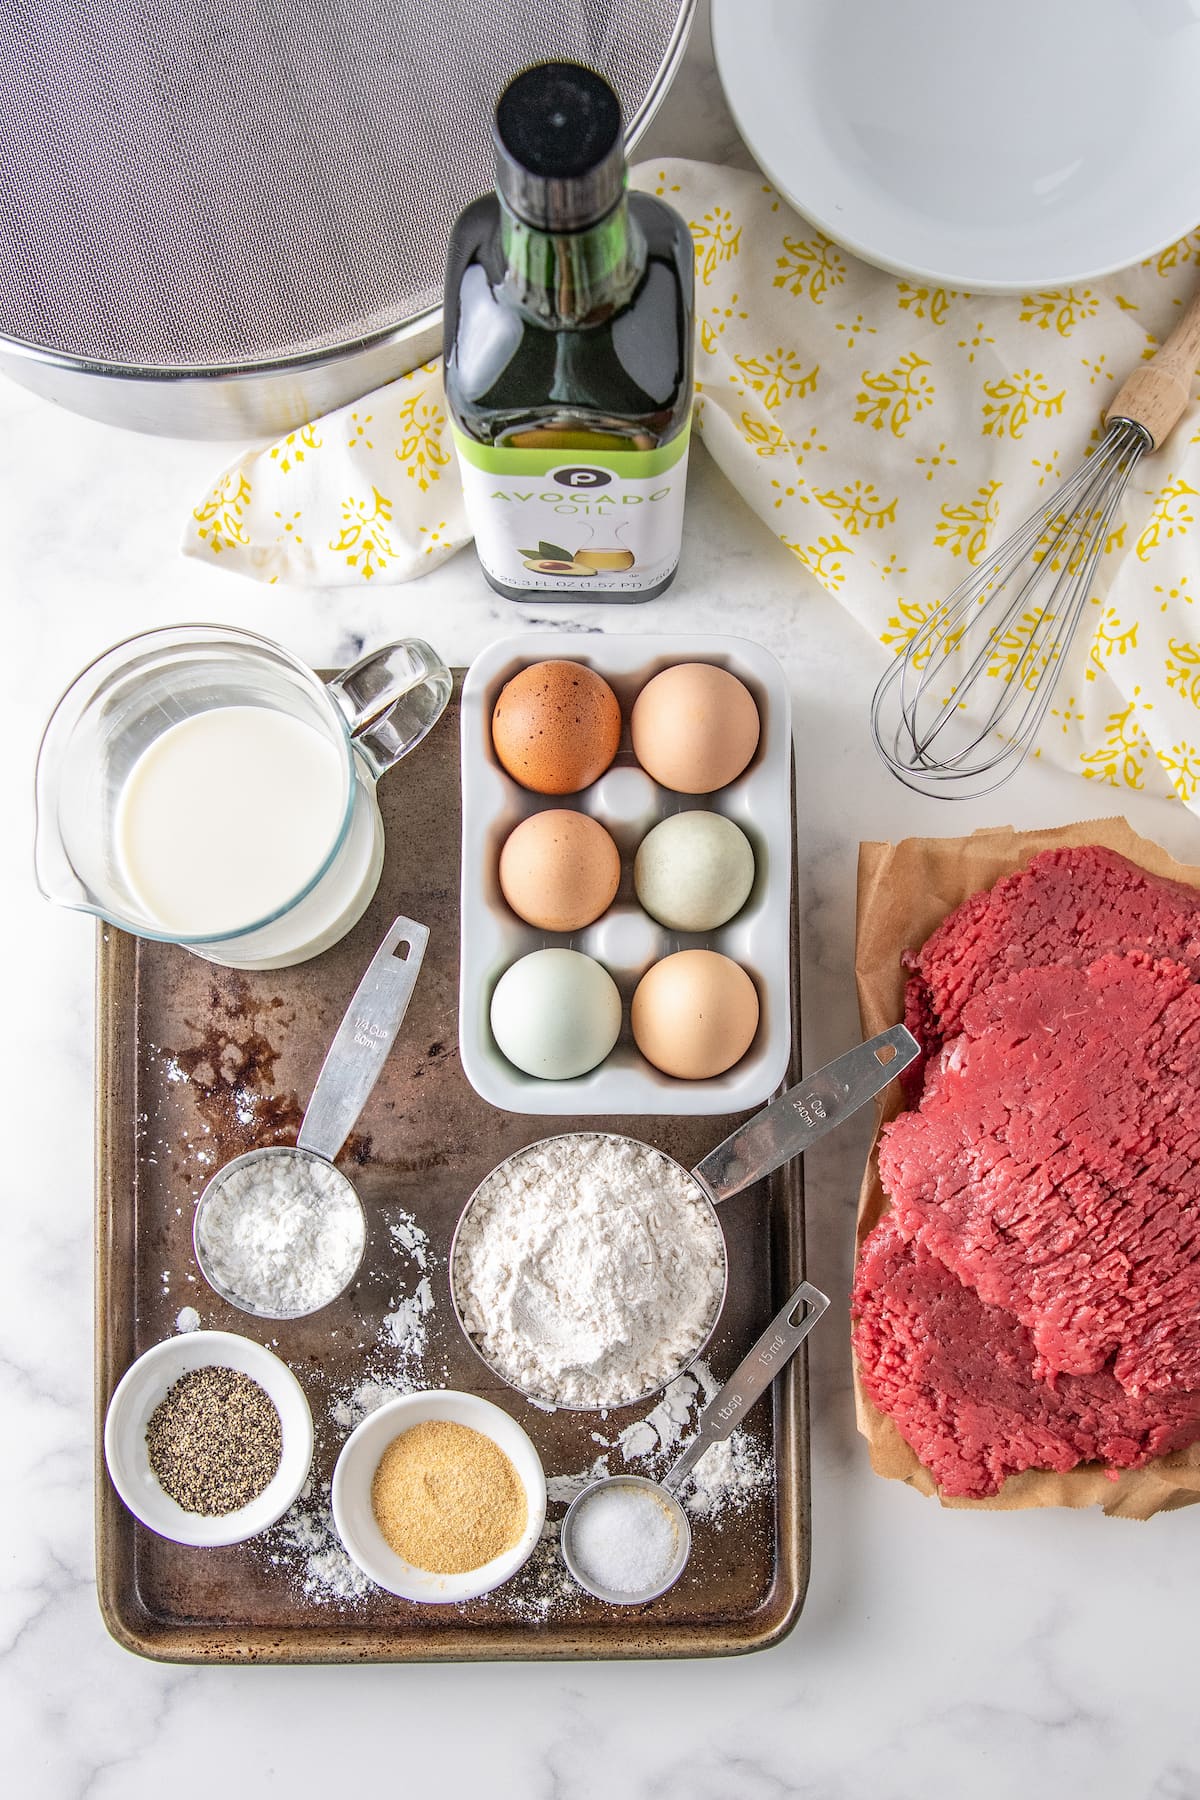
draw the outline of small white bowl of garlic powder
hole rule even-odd
[[[378,1586],[405,1599],[430,1604],[457,1604],[492,1591],[516,1575],[537,1548],[545,1522],[547,1491],[544,1469],[530,1437],[510,1414],[477,1394],[452,1390],[431,1390],[398,1397],[368,1416],[348,1438],[339,1455],[332,1480],[331,1503],[335,1527],[350,1558]],[[452,1474],[445,1463],[463,1456],[477,1463],[480,1449],[485,1453],[474,1482],[497,1480],[516,1501],[510,1542],[490,1546],[495,1552],[476,1564],[469,1553],[449,1558],[436,1570],[417,1561],[421,1544],[461,1534],[460,1548],[474,1540],[481,1518],[492,1528],[499,1487],[478,1505],[465,1469]],[[390,1541],[386,1506],[381,1512],[378,1482],[388,1480],[388,1460],[411,1443],[417,1456],[419,1435],[428,1440],[431,1426],[438,1437],[419,1451],[430,1460],[409,1472],[404,1543]]]

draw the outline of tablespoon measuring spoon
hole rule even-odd
[[[356,1276],[365,1246],[366,1222],[360,1198],[351,1180],[333,1162],[355,1125],[374,1086],[411,1000],[429,937],[428,927],[401,916],[390,927],[356,990],[326,1056],[301,1123],[296,1146],[261,1146],[229,1161],[208,1181],[196,1209],[193,1230],[194,1251],[200,1272],[216,1293],[240,1310],[261,1317],[284,1319],[304,1317],[335,1300]],[[262,1303],[249,1293],[239,1293],[218,1271],[231,1266],[228,1239],[234,1213],[262,1204],[270,1190],[287,1189],[290,1177],[298,1197],[289,1197],[286,1217],[278,1235],[259,1246],[261,1255],[284,1267],[294,1252],[288,1232],[320,1232],[322,1207],[355,1215],[341,1240],[339,1264],[331,1265],[329,1291],[293,1307]],[[308,1189],[317,1188],[319,1203],[316,1208],[304,1201],[304,1162],[320,1166]]]
[[[594,1597],[613,1605],[641,1605],[664,1594],[681,1577],[691,1551],[690,1521],[677,1496],[696,1465],[711,1446],[725,1441],[799,1348],[829,1304],[828,1298],[808,1281],[802,1283],[702,1413],[696,1435],[660,1481],[629,1475],[611,1476],[588,1486],[573,1500],[562,1522],[560,1542],[563,1558],[574,1580]],[[659,1579],[635,1592],[605,1586],[589,1571],[584,1536],[588,1508],[601,1496],[622,1488],[643,1492],[648,1523],[657,1523],[652,1508],[661,1509],[675,1527],[675,1554]],[[632,1535],[638,1529],[631,1513]]]

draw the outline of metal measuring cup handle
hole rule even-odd
[[[429,928],[402,916],[392,924],[358,986],[327,1053],[300,1127],[296,1146],[332,1162],[355,1125],[376,1082],[411,999],[429,938]]]
[[[920,1045],[905,1027],[899,1024],[866,1041],[826,1065],[790,1089],[723,1141],[691,1171],[714,1203],[743,1190],[803,1152],[879,1093],[920,1054]]]
[[[702,1456],[712,1446],[727,1439],[797,1350],[830,1303],[826,1295],[806,1281],[797,1289],[701,1415],[695,1437],[661,1480],[661,1486],[676,1495]],[[802,1304],[807,1309],[798,1323],[793,1316]]]

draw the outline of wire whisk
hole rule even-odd
[[[1123,493],[1139,460],[1160,446],[1187,406],[1193,370],[1200,359],[1200,297],[1198,293],[1152,362],[1137,369],[1122,386],[1108,412],[1105,435],[1094,454],[976,570],[930,612],[877,686],[871,708],[871,734],[880,756],[900,781],[916,791],[945,798],[975,798],[993,791],[1013,775],[1038,736],[1090,593],[1093,577]],[[985,676],[995,697],[976,706]]]

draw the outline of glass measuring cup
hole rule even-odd
[[[351,1180],[334,1166],[333,1161],[355,1125],[379,1076],[411,1000],[429,937],[428,927],[401,916],[389,928],[352,998],[326,1056],[301,1124],[296,1146],[261,1146],[231,1160],[213,1175],[202,1192],[194,1214],[193,1243],[197,1264],[208,1285],[231,1305],[255,1316],[277,1319],[302,1317],[331,1303],[355,1279],[365,1246],[366,1223],[361,1201]],[[251,1171],[246,1184],[253,1190],[259,1176],[271,1177],[303,1162],[320,1165],[320,1177],[328,1199],[356,1215],[358,1244],[334,1285],[312,1304],[283,1309],[257,1304],[249,1295],[237,1293],[216,1275],[209,1227],[223,1197],[228,1198],[230,1181],[243,1171]],[[287,1255],[287,1244],[274,1246],[281,1259]]]
[[[415,638],[385,646],[326,683],[279,644],[233,627],[187,625],[150,631],[116,645],[81,672],[59,701],[45,730],[37,761],[35,866],[38,885],[48,899],[98,916],[136,935],[178,943],[213,962],[246,969],[282,968],[306,960],[338,941],[356,923],[372,897],[383,865],[383,827],[374,788],[381,775],[422,740],[445,708],[453,685],[449,671],[431,647]],[[165,927],[138,894],[121,859],[120,798],[136,764],[172,728],[218,708],[263,708],[313,730],[337,758],[337,820],[296,889],[267,914],[194,935]],[[246,767],[244,782],[228,793],[229,808],[271,807],[287,772],[267,762]]]
[[[613,1605],[641,1605],[661,1596],[681,1577],[691,1551],[690,1523],[678,1497],[692,1471],[709,1448],[726,1440],[797,1350],[830,1303],[826,1295],[806,1281],[801,1284],[702,1413],[695,1436],[659,1482],[640,1476],[618,1475],[595,1481],[575,1496],[562,1522],[560,1542],[563,1558],[573,1578],[591,1595]],[[629,1591],[605,1587],[588,1572],[586,1558],[581,1558],[578,1538],[581,1514],[597,1494],[625,1487],[646,1490],[667,1513],[676,1529],[676,1552],[661,1579],[641,1590]],[[795,1315],[802,1306],[805,1310],[799,1320]]]
[[[690,1171],[673,1164],[693,1190],[697,1203],[711,1215],[722,1254],[718,1300],[703,1336],[683,1363],[643,1392],[615,1393],[584,1404],[524,1388],[488,1357],[469,1328],[458,1256],[465,1225],[494,1178],[551,1143],[616,1135],[596,1133],[566,1134],[529,1145],[501,1163],[477,1186],[460,1216],[451,1245],[449,1264],[451,1298],[462,1333],[493,1375],[538,1404],[573,1412],[643,1404],[701,1356],[719,1320],[728,1283],[728,1247],[715,1209],[720,1202],[740,1192],[800,1154],[875,1096],[919,1054],[919,1045],[905,1027],[897,1025],[860,1044],[791,1088],[735,1131]],[[653,1151],[667,1163],[674,1162],[664,1152]],[[622,1140],[644,1150],[635,1138]]]

